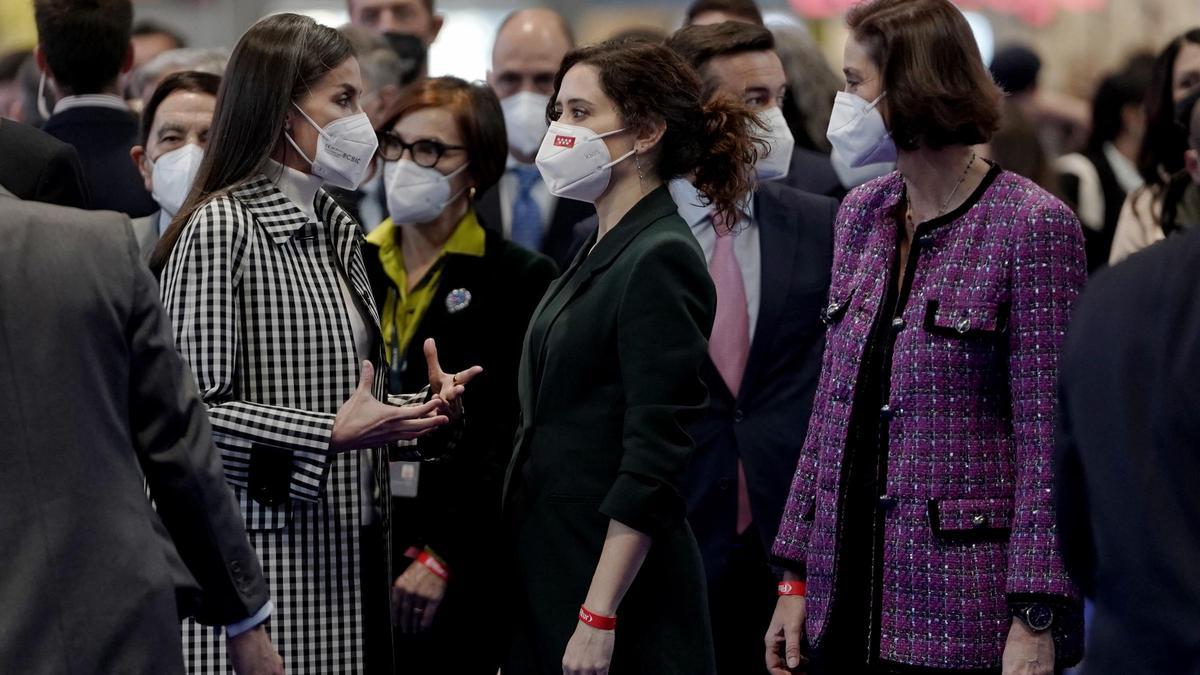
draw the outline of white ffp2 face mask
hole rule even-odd
[[[605,192],[611,179],[611,167],[636,154],[633,149],[616,160],[610,160],[611,156],[603,138],[623,132],[624,128],[600,134],[585,127],[552,122],[537,153],[536,164],[549,191],[557,197],[593,203]]]
[[[836,95],[826,137],[850,167],[856,168],[875,163],[894,162],[897,158],[897,149],[878,109],[879,104],[887,92],[870,102],[847,92],[839,91]]]
[[[190,191],[203,159],[204,152],[199,146],[190,143],[158,156],[157,160],[151,161],[152,173],[152,196],[168,217],[173,218],[180,210]]]
[[[783,179],[788,175],[795,145],[795,141],[781,108],[775,106],[758,114],[759,118],[766,126],[766,130],[755,128],[754,133],[768,144],[769,151],[759,156],[755,166],[758,180],[763,181],[770,181]]]
[[[546,117],[549,96],[531,92],[520,92],[502,100],[501,102],[509,146],[518,153],[524,156],[528,156],[536,152],[540,146],[548,128]]]
[[[294,102],[294,107],[319,133],[315,158],[309,158],[300,148],[291,136],[285,132],[285,137],[299,155],[311,164],[312,174],[322,179],[326,184],[348,190],[357,190],[370,170],[371,162],[378,145],[378,140],[369,117],[363,112],[334,120],[323,128],[319,126]]]
[[[451,196],[450,180],[467,168],[465,164],[446,176],[433,168],[421,167],[407,158],[394,162],[386,162],[384,166],[384,183],[389,214],[396,225],[424,224],[433,221],[439,217],[444,209],[465,191],[465,187],[456,194]]]

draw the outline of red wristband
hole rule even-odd
[[[596,614],[587,609],[585,606],[581,606],[579,613],[579,620],[593,628],[607,631],[615,629],[616,623],[616,617],[608,617]]]
[[[780,597],[787,596],[798,596],[802,597],[806,596],[806,583],[803,581],[783,581],[778,584],[778,594]]]
[[[423,551],[416,557],[416,562],[424,566],[431,572],[445,582],[449,582],[449,572],[445,565],[427,551]]]

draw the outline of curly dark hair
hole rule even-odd
[[[664,123],[665,131],[653,161],[653,172],[664,181],[694,174],[693,184],[721,215],[735,220],[738,203],[754,189],[754,167],[763,144],[751,132],[760,125],[756,117],[738,101],[721,96],[705,102],[704,87],[698,74],[676,53],[663,45],[641,41],[609,41],[571,51],[564,59],[555,79],[555,93],[548,108],[548,118],[556,119],[555,101],[565,75],[574,65],[587,64],[597,69],[602,90],[616,106],[624,125],[639,132],[651,124]]]

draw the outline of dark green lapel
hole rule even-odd
[[[590,238],[569,270],[549,289],[535,313],[527,338],[526,351],[527,360],[521,374],[522,388],[520,393],[523,409],[532,411],[536,405],[535,390],[539,388],[534,383],[540,373],[545,354],[547,336],[559,316],[569,303],[584,289],[592,278],[610,266],[638,235],[655,222],[678,211],[667,187],[663,185],[646,196],[633,207],[611,231],[592,247],[595,237]],[[531,327],[535,323],[539,325],[536,330]]]

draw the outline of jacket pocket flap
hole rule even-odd
[[[829,303],[820,313],[820,318],[825,325],[831,325],[839,321],[845,314],[849,306],[855,292],[855,287],[851,286],[847,288],[833,289],[830,293]]]
[[[931,527],[935,534],[947,535],[962,534],[969,534],[973,532],[1008,531],[1012,527],[1014,505],[1011,498],[993,498],[989,499],[945,499],[929,501],[929,515]]]
[[[1009,304],[971,304],[933,299],[928,301],[924,321],[925,329],[934,333],[964,336],[983,333],[997,333],[1005,331],[1008,325]]]

